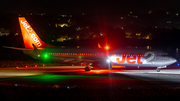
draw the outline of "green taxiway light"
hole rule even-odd
[[[58,80],[62,80],[60,81],[65,80],[72,78],[108,78],[105,76],[97,76],[83,75],[61,75],[49,74],[45,74],[43,75],[31,76],[23,77],[19,77],[21,78],[30,79],[35,81],[46,82],[53,82]]]

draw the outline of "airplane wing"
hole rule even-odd
[[[67,63],[71,64],[75,64],[86,63],[86,64],[90,63],[94,63],[94,62],[98,60],[96,59],[97,60],[91,59],[86,59],[82,58],[84,59],[79,59],[76,57],[66,57],[56,56],[52,56],[52,58],[56,59],[54,60],[59,60],[63,62],[61,63],[65,63],[69,64]]]

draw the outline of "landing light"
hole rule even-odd
[[[106,60],[109,64],[110,60],[109,59]]]
[[[118,57],[112,56],[108,58],[113,62],[116,62],[116,58]]]

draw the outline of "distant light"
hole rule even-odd
[[[68,87],[67,85],[67,89],[70,89],[69,85]]]
[[[150,14],[153,12],[151,11],[147,12]]]
[[[81,56],[78,57],[81,58]]]
[[[37,67],[37,65],[34,66]]]
[[[17,86],[17,84],[14,85]]]
[[[19,34],[17,33],[14,35],[17,36]]]
[[[167,21],[167,23],[171,23],[171,21]]]
[[[178,62],[177,66],[179,66],[180,64]]]
[[[168,11],[166,11],[166,14],[170,14],[170,12]]]
[[[19,69],[18,65],[17,67],[16,65],[16,69]]]
[[[146,46],[146,49],[150,49],[150,46]]]

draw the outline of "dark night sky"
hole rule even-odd
[[[180,0],[88,0],[90,1],[84,0],[0,0],[0,12],[12,12],[16,13],[27,12],[34,12],[57,13],[67,13],[78,12],[97,11],[122,11],[127,10],[138,11],[157,10],[175,9],[180,8]]]

